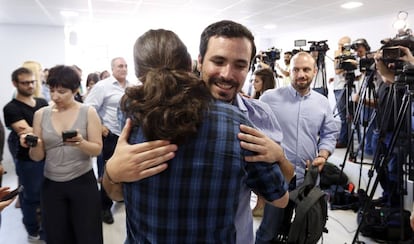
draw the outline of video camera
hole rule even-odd
[[[339,60],[337,69],[341,69],[347,71],[353,71],[357,69],[356,58],[355,54],[352,51],[352,45],[351,44],[345,45],[344,45],[342,49],[342,55],[340,55],[334,58]]]
[[[257,68],[260,69],[261,67],[260,62],[262,62],[270,66],[271,69],[275,71],[274,69],[275,61],[280,59],[281,51],[281,50],[274,47],[270,48],[266,51],[260,51],[259,54],[256,55],[251,64],[251,68],[253,73],[257,64]]]
[[[263,53],[262,58],[263,56],[263,62],[264,62],[272,67],[274,66],[275,61],[280,59],[281,55],[281,50],[274,47],[271,48],[270,47],[267,51],[261,52]]]
[[[371,53],[367,53],[365,57],[360,59],[359,64],[359,68],[361,72],[368,71],[366,70],[371,70],[371,71],[375,70],[375,66],[374,65],[375,61],[374,57],[375,53],[373,52]]]
[[[386,65],[393,63],[395,72],[398,73],[404,72],[404,68],[406,65],[403,60],[399,60],[400,57],[404,56],[404,54],[398,46],[403,46],[408,48],[413,54],[414,50],[414,37],[412,34],[410,29],[397,34],[396,37],[384,39],[380,42],[384,45],[381,47],[382,51],[382,59]],[[405,70],[409,70],[407,67]]]
[[[310,49],[311,53],[312,51],[325,52],[329,50],[329,46],[327,44],[327,40],[323,40],[321,41],[309,41],[307,42],[311,44],[309,51]]]

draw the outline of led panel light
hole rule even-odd
[[[351,9],[355,8],[360,7],[364,4],[360,2],[356,2],[352,1],[351,2],[347,2],[341,5],[341,7],[347,9]]]

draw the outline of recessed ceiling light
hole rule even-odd
[[[265,29],[276,29],[277,26],[274,24],[268,24],[263,27]]]
[[[351,9],[359,7],[363,5],[364,4],[360,2],[356,2],[350,1],[352,2],[347,2],[341,5],[341,7],[347,9]]]
[[[70,11],[62,10],[61,12],[60,10],[60,15],[64,17],[75,17],[79,16],[79,13],[78,12]]]

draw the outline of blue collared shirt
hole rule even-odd
[[[86,98],[83,103],[94,107],[101,119],[103,125],[107,127],[111,132],[117,135],[120,135],[121,131],[117,117],[117,112],[119,105],[121,99],[124,94],[126,87],[131,84],[126,80],[126,86],[122,87],[116,79],[112,76],[107,78],[96,83]]]
[[[127,216],[127,243],[236,243],[236,232],[235,215],[238,208],[241,190],[245,185],[261,194],[266,200],[271,201],[281,198],[287,192],[287,185],[278,165],[265,163],[248,163],[244,161],[244,157],[252,153],[241,148],[237,135],[240,131],[239,124],[252,125],[236,107],[222,102],[215,102],[210,106],[203,122],[198,129],[197,134],[179,147],[174,158],[168,162],[168,168],[159,174],[136,182],[124,183],[123,191]],[[134,127],[129,140],[130,144],[146,141],[140,127]],[[249,190],[246,194],[251,195]]]
[[[275,141],[281,143],[283,139],[283,135],[278,121],[268,104],[265,103],[256,99],[247,98],[242,96],[238,94],[234,103],[234,105],[238,107],[242,113],[244,113],[251,122],[255,128],[259,129],[262,133],[266,135]]]
[[[254,127],[258,129],[270,138],[279,143],[282,141],[283,137],[279,123],[271,109],[267,104],[256,99],[247,98],[238,94],[235,99],[233,105],[239,108],[240,111],[247,116],[248,120],[252,123]],[[251,195],[251,189],[244,185],[242,185],[239,203],[240,203],[237,210],[235,223],[237,232],[237,243],[244,244],[254,244],[253,223],[253,219],[250,205]]]
[[[302,96],[291,86],[268,90],[260,97],[260,100],[268,104],[276,116],[281,126],[283,133],[283,138],[282,145],[285,150],[287,159],[295,165],[295,170],[297,178],[297,183],[302,183],[306,166],[306,160],[313,161],[317,155],[318,151],[323,149],[333,153],[336,143],[336,139],[339,131],[333,117],[332,111],[327,98],[311,89],[306,95]]]

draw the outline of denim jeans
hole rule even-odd
[[[318,88],[313,88],[313,90],[321,94],[326,97],[328,96],[328,90],[323,88],[324,87],[320,87]]]
[[[103,177],[104,169],[105,160],[103,159],[103,155],[102,153],[98,155],[96,159],[97,165],[97,173],[98,177]]]
[[[361,121],[362,126],[360,128],[364,130],[364,127],[366,127],[364,148],[365,154],[372,155],[374,154],[374,149],[372,140],[373,140],[374,129],[375,125],[372,120],[372,117],[374,113],[374,109],[365,106],[362,108]],[[359,141],[360,148],[362,145],[362,141]],[[361,134],[365,132],[361,130]]]
[[[334,92],[336,100],[337,108],[341,123],[340,134],[339,133],[338,143],[345,145],[347,145],[348,141],[348,129],[346,115],[346,98],[345,89],[341,89],[337,90],[334,90]]]
[[[40,227],[38,221],[37,210],[40,206],[41,189],[44,177],[43,175],[44,167],[44,161],[36,162],[29,160],[22,160],[18,159],[16,163],[16,171],[19,176],[19,183],[23,185],[24,189],[19,195],[20,204],[23,217],[23,223],[29,235],[35,235],[39,234]]]
[[[17,153],[19,146],[19,137],[14,132],[10,132],[10,133],[7,139],[8,145],[9,150],[12,157],[14,163],[16,164],[17,160]]]
[[[380,170],[382,173],[382,177],[379,177],[379,182],[383,190],[382,196],[385,198],[387,206],[392,207],[399,207],[400,201],[400,193],[398,189],[399,180],[398,175],[398,169],[405,160],[405,158],[408,152],[400,149],[405,147],[401,145],[396,144],[393,151],[390,155],[389,160],[384,160],[382,163],[386,165],[380,165],[380,161],[378,157],[375,163],[376,163],[376,170],[378,175]],[[387,133],[382,140],[378,143],[381,138],[379,132],[375,130],[373,136],[373,146],[375,151],[380,150],[376,153],[382,154],[386,154],[390,148],[390,145],[393,134],[391,133]]]

